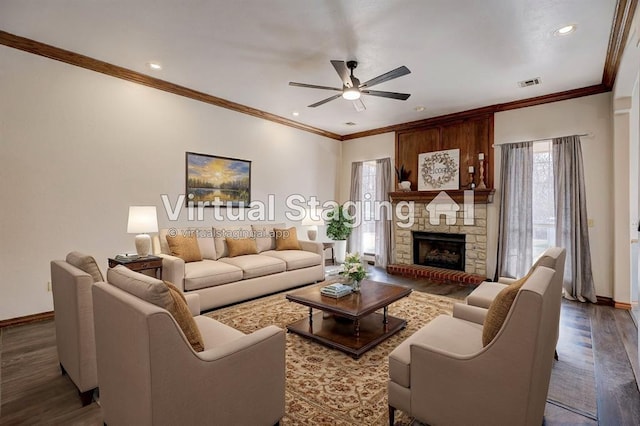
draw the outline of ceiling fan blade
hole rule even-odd
[[[324,104],[328,102],[336,99],[341,97],[343,95],[339,94],[336,94],[338,95],[335,95],[320,101],[310,105],[307,106],[310,107],[316,107]]]
[[[366,107],[363,102],[362,99],[358,99],[353,101],[353,105],[356,111],[359,112],[366,110]]]
[[[344,89],[325,86],[307,84],[303,83],[289,82],[289,86],[301,87],[318,89],[329,90],[338,91],[342,92],[343,90]]]
[[[402,100],[407,100],[410,96],[410,94],[383,91],[369,90],[361,90],[361,93],[369,95],[382,97],[395,99]]]
[[[362,88],[371,87],[378,84],[400,77],[412,73],[406,66],[402,66],[393,70],[374,78],[363,83],[358,87]]]
[[[351,79],[349,70],[346,65],[345,61],[334,60],[330,60],[331,63],[335,69],[343,83],[347,87],[353,87]]]

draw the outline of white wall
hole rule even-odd
[[[588,217],[593,220],[593,227],[589,227],[593,274],[597,296],[613,297],[613,245],[612,240],[614,212],[612,192],[613,182],[613,142],[611,93],[596,95],[497,113],[495,117],[495,144],[515,142],[577,134],[589,133],[589,136],[581,138],[582,142]],[[500,150],[496,148],[495,178],[497,188],[500,181]],[[493,224],[493,230],[497,229],[497,204],[493,204],[488,213]],[[497,236],[496,232],[488,238],[495,243]]]
[[[185,150],[252,160],[252,200],[266,200],[269,193],[276,196],[275,220],[284,221],[285,199],[288,194],[316,195],[322,200],[334,199],[336,195],[340,142],[242,114],[198,102],[5,47],[0,47],[0,198],[2,205],[0,216],[0,320],[53,310],[52,297],[46,286],[50,279],[49,260],[63,258],[70,250],[79,250],[94,255],[103,269],[107,267],[107,258],[123,251],[134,251],[133,236],[126,233],[128,205],[157,205],[160,228],[172,226],[162,208],[160,194],[168,194],[173,201],[185,190]],[[187,224],[184,213],[177,224]],[[206,224],[214,222],[208,214]]]

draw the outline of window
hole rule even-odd
[[[532,206],[533,230],[533,258],[536,259],[545,250],[550,247],[555,246],[555,210],[554,189],[553,168],[551,146],[551,140],[533,143],[533,183]]]
[[[375,200],[376,188],[376,160],[363,162],[362,173],[362,192],[359,199],[364,202],[362,204],[363,212],[362,223],[361,227],[362,231],[362,239],[361,244],[363,255],[374,255],[375,251],[375,239],[376,241],[375,229],[374,210],[372,201]]]

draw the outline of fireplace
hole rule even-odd
[[[438,233],[413,231],[413,264],[438,267],[455,270],[465,271],[465,234]]]

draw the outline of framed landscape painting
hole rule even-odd
[[[235,207],[242,206],[248,206],[250,202],[251,161],[210,155],[186,152],[186,202],[192,202],[196,205],[203,203],[207,206]]]

